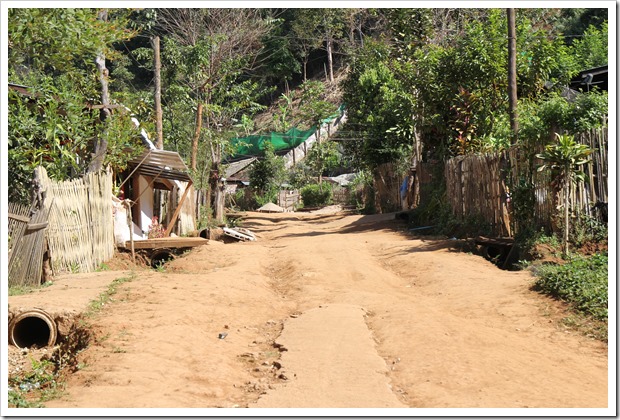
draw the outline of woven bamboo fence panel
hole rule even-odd
[[[538,150],[527,153],[519,147],[511,147],[504,155],[508,161],[510,170],[506,176],[508,184],[513,186],[519,183],[520,178],[528,181],[533,186],[534,192],[534,206],[531,223],[533,223],[536,230],[543,229],[550,231],[554,230],[554,216],[556,213],[556,201],[551,184],[551,178],[548,171],[537,172],[537,168],[544,163],[532,155],[544,151],[541,145]],[[518,220],[510,220],[517,231],[522,227],[518,225]]]
[[[65,272],[90,272],[96,270],[102,262],[109,260],[114,254],[114,237],[111,200],[112,186],[112,177],[111,172],[94,173],[88,174],[82,178],[69,181],[55,182],[49,179],[43,168],[37,168],[43,189],[47,192],[46,201],[53,200],[50,211],[49,219],[48,238],[52,270],[54,274]]]
[[[301,202],[301,196],[298,190],[280,190],[278,194],[277,201],[278,206],[282,207],[287,211],[294,211],[295,207]]]

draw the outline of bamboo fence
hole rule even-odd
[[[8,281],[9,287],[16,286],[30,286],[35,287],[41,284],[45,238],[45,229],[28,227],[44,224],[47,218],[48,209],[38,203],[30,207],[13,203],[9,204],[9,248]]]
[[[506,204],[506,189],[502,180],[501,167],[502,156],[497,154],[486,154],[484,155],[460,156],[448,160],[445,167],[446,192],[454,215],[461,220],[468,217],[482,217],[492,232],[499,236],[511,236],[508,212]]]
[[[507,185],[517,185],[521,177],[533,184],[535,201],[532,219],[536,229],[557,230],[556,216],[563,206],[562,191],[554,191],[551,178],[548,171],[537,172],[537,168],[544,162],[532,156],[536,153],[526,152],[518,147],[512,147],[507,152],[492,154],[460,156],[449,159],[445,166],[445,178],[447,194],[453,213],[457,218],[462,219],[468,216],[482,216],[492,229],[493,233],[499,236],[511,236],[518,227],[511,218],[510,207],[506,202],[509,192]],[[576,140],[594,150],[591,161],[582,167],[587,176],[587,180],[571,185],[569,208],[573,216],[585,214],[606,223],[606,208],[608,197],[608,130],[602,127],[576,136]],[[605,212],[600,211],[601,204],[605,207]]]
[[[95,270],[104,262],[110,259],[114,253],[114,233],[111,198],[112,190],[112,175],[110,171],[86,174],[83,178],[69,181],[57,182],[52,181],[48,178],[44,168],[40,167],[36,169],[36,176],[40,180],[42,188],[46,191],[46,202],[50,200],[50,208],[48,234],[48,241],[52,272],[56,274],[63,272],[90,272]]]
[[[8,206],[9,217],[8,224],[8,257],[10,262],[12,254],[13,248],[20,240],[23,236],[30,219],[30,207],[16,203],[9,203]]]

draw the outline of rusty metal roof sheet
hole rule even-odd
[[[143,154],[129,162],[128,166],[134,168],[136,172],[140,174],[154,177],[155,179],[162,178],[187,182],[191,181],[189,170],[180,156],[177,152],[161,150],[146,150]]]

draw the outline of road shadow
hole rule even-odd
[[[279,235],[271,239],[313,237],[338,234],[362,234],[366,232],[389,231],[410,240],[417,240],[416,244],[402,250],[394,255],[405,255],[413,253],[430,252],[441,250],[457,253],[466,252],[476,252],[476,247],[472,240],[465,239],[447,238],[445,236],[425,235],[416,231],[410,231],[410,227],[404,219],[398,217],[399,212],[382,214],[364,215],[353,221],[343,226],[326,227],[326,229],[312,230],[301,233],[291,233]],[[262,215],[254,214],[244,220],[243,227],[259,232],[269,232],[273,233],[286,227],[289,222],[302,223],[317,226],[324,226],[350,216],[348,213],[336,213],[334,214],[302,214],[298,216],[285,216],[279,215],[275,217],[269,214]]]

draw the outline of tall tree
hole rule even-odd
[[[219,221],[223,221],[223,192],[221,188],[222,162],[223,152],[226,141],[221,134],[234,124],[233,120],[245,111],[255,109],[256,102],[252,100],[253,94],[245,90],[252,87],[258,89],[258,85],[246,84],[245,89],[237,90],[231,88],[240,82],[243,75],[256,66],[258,56],[262,47],[261,41],[269,29],[269,23],[258,9],[160,9],[158,18],[160,26],[170,39],[168,48],[178,48],[183,61],[184,74],[180,75],[191,89],[191,93],[196,105],[196,131],[192,140],[191,167],[196,169],[199,142],[204,129],[210,157],[208,178],[210,190],[215,193],[215,218]],[[234,110],[230,106],[232,93],[237,93],[241,96],[235,99],[238,105]]]
[[[163,149],[163,122],[161,102],[161,66],[160,43],[160,36],[155,36],[151,38],[152,46],[153,44],[154,66],[154,96],[156,119],[156,147],[159,149]]]
[[[294,42],[297,52],[301,59],[303,67],[303,82],[307,81],[308,71],[308,64],[311,53],[320,47],[322,42],[315,20],[315,15],[308,11],[312,9],[295,9],[293,20],[291,24],[291,29],[294,36]]]
[[[512,144],[516,143],[518,133],[517,110],[517,93],[516,54],[516,33],[515,10],[514,8],[507,9],[508,27],[508,82],[509,110],[510,122],[512,133]]]
[[[110,101],[110,97],[108,85],[108,80],[109,72],[106,66],[106,62],[105,53],[103,47],[97,51],[95,59],[98,74],[98,78],[101,88],[101,93],[100,95],[102,108],[100,112],[102,122],[105,128],[111,115],[111,110],[109,109]],[[97,172],[102,169],[104,160],[108,145],[107,136],[107,129],[104,128],[102,135],[95,139],[95,144],[93,156],[88,168],[88,172]],[[98,11],[97,19],[102,22],[108,22],[108,10],[104,8]]]

